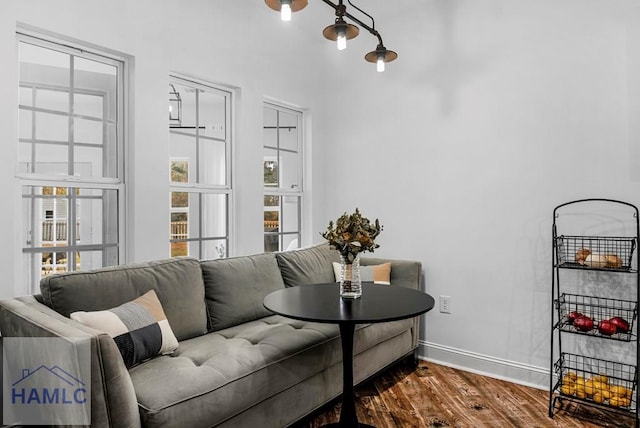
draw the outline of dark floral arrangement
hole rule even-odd
[[[367,251],[374,252],[374,249],[380,246],[375,243],[375,239],[383,229],[377,218],[373,224],[368,218],[362,216],[357,207],[354,213],[348,215],[346,212],[334,222],[330,221],[326,231],[320,235],[327,240],[332,247],[338,250],[345,259],[347,263],[352,263],[358,253]]]

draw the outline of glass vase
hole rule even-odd
[[[350,263],[348,257],[341,255],[340,296],[345,299],[356,299],[362,297],[362,284],[360,274],[360,253],[358,253]]]

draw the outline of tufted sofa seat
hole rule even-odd
[[[332,263],[339,258],[326,244],[302,250],[205,261],[184,258],[121,266],[45,278],[41,285],[42,294],[0,302],[0,329],[3,336],[85,336],[92,343],[91,426],[136,427],[214,427],[287,427],[338,396],[342,389],[342,359],[339,331],[336,325],[298,321],[271,314],[262,305],[263,296],[276,289],[303,284],[334,281]],[[171,355],[158,356],[127,370],[111,337],[71,321],[67,316],[75,310],[102,310],[135,298],[150,289],[155,289],[180,345]],[[360,382],[396,361],[414,352],[417,347],[418,319],[358,325],[354,339],[354,381]],[[419,287],[421,272],[420,262],[392,260],[391,286]],[[378,264],[382,259],[364,259],[363,264]]]

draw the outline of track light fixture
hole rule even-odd
[[[376,63],[378,72],[385,71],[385,63],[393,61],[398,57],[397,53],[385,48],[380,34],[375,28],[375,22],[372,16],[353,4],[350,0],[347,0],[348,4],[364,15],[371,19],[371,26],[366,24],[356,17],[346,11],[346,7],[341,0],[336,4],[329,0],[321,0],[334,9],[336,18],[334,24],[327,26],[323,31],[324,38],[337,42],[337,46],[340,51],[346,49],[346,41],[359,35],[359,27],[346,21],[346,18],[363,28],[378,39],[378,44],[375,50],[370,52],[365,55],[365,60],[372,63]],[[282,21],[290,21],[292,12],[296,12],[304,8],[308,4],[308,0],[265,0],[266,5],[276,11],[280,11]]]
[[[307,6],[309,0],[265,0],[265,4],[272,9],[281,13],[281,19],[284,21],[291,21],[291,12],[296,12],[302,9]]]

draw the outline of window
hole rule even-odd
[[[230,172],[231,122],[231,92],[215,86],[182,78],[171,76],[169,86],[170,178],[171,185],[170,208],[170,240],[172,257],[188,255],[200,259],[214,259],[228,256],[229,248],[229,229],[231,186]]]
[[[122,218],[124,195],[123,164],[124,130],[124,61],[78,46],[62,45],[24,34],[18,34],[20,60],[19,103],[19,130],[17,174],[22,190],[23,232],[23,262],[25,267],[27,287],[32,291],[42,277],[52,273],[87,269],[118,264],[121,256]]]
[[[301,201],[303,193],[302,178],[301,129],[302,113],[288,108],[271,103],[265,103],[263,111],[263,146],[264,160],[263,164],[264,184],[264,251],[269,252],[298,248],[301,238]]]

